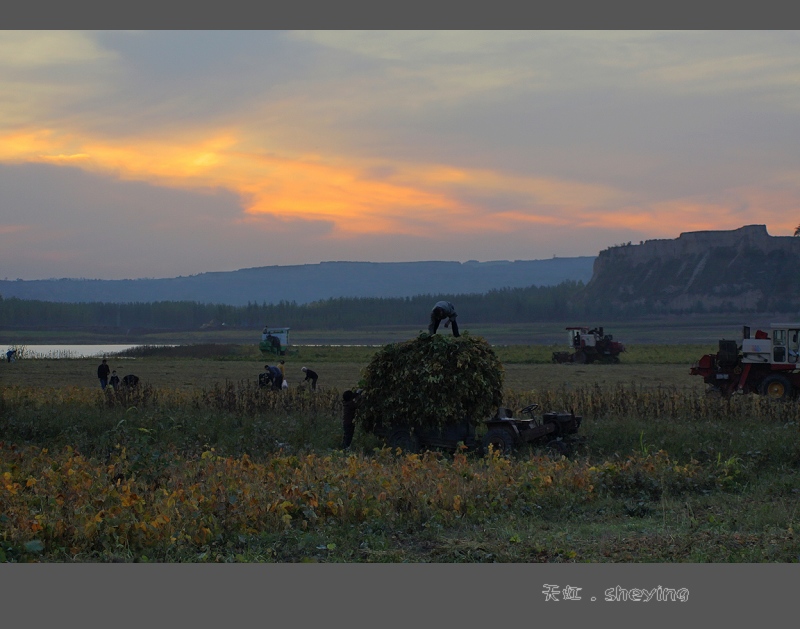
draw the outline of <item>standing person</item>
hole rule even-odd
[[[265,324],[263,331],[262,332],[261,340],[264,341],[266,340],[269,333],[267,324],[266,326]]]
[[[98,367],[97,372],[97,376],[100,382],[101,389],[105,390],[108,384],[108,380],[110,372],[110,368],[107,364],[107,360],[104,358],[101,363]]]
[[[284,360],[280,360],[278,366],[279,369],[281,373],[281,386],[286,381],[285,362]]]
[[[351,390],[346,390],[343,394],[343,434],[342,449],[344,450],[349,448],[352,442],[355,428],[355,416],[361,401],[361,396],[362,390],[358,389],[355,393]]]
[[[449,327],[452,323],[452,330],[454,338],[460,336],[456,319],[457,315],[454,305],[446,301],[438,301],[435,305],[432,311],[428,330],[430,335],[435,334],[441,321],[446,319],[445,328]]]
[[[311,370],[306,367],[302,367],[301,371],[305,373],[306,376],[304,382],[311,380],[311,389],[315,391],[318,377],[318,374],[312,370]]]
[[[120,380],[115,369],[114,371],[113,369],[111,377],[109,380],[109,384],[115,391],[119,388]]]

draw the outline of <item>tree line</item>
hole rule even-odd
[[[122,303],[90,302],[70,303],[0,297],[0,327],[25,329],[71,329],[102,328],[184,330],[198,329],[207,324],[244,328],[259,328],[265,325],[313,329],[350,329],[378,325],[427,325],[430,311],[437,300],[452,301],[460,313],[467,313],[471,323],[519,323],[550,320],[583,314],[585,309],[575,297],[584,286],[582,282],[566,281],[556,286],[496,289],[483,294],[424,295],[402,298],[334,298],[305,304],[283,301],[274,304],[251,302],[244,306],[199,303],[190,301],[167,301]]]

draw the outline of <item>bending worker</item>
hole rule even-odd
[[[446,319],[444,327],[447,328],[452,324],[453,337],[459,337],[459,332],[456,319],[457,315],[454,305],[446,301],[438,301],[435,305],[431,313],[430,323],[428,327],[429,334],[435,334],[441,321]]]

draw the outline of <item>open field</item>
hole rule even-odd
[[[596,384],[603,386],[634,383],[645,386],[666,386],[702,391],[703,382],[689,375],[689,365],[706,352],[714,351],[713,347],[700,345],[634,345],[623,355],[621,364],[611,365],[552,364],[552,353],[561,346],[527,345],[508,345],[494,348],[506,372],[506,387],[526,391],[560,386],[571,387]],[[125,356],[109,356],[109,366],[121,376],[132,373],[140,377],[144,383],[165,388],[190,388],[207,387],[227,382],[256,382],[265,364],[275,364],[275,355],[262,356],[256,345],[191,345],[180,347],[144,347]],[[304,377],[300,367],[307,366],[320,374],[318,386],[343,390],[357,385],[362,371],[378,348],[369,346],[296,346],[284,357],[287,379],[291,387],[300,385]],[[22,359],[0,365],[0,383],[9,386],[55,387],[98,387],[95,375],[99,359],[43,359]]]
[[[771,321],[786,319],[786,315],[763,315],[753,316],[709,314],[640,317],[634,320],[573,321],[565,320],[519,324],[471,324],[466,317],[459,317],[460,330],[485,337],[492,345],[563,345],[567,338],[565,327],[572,325],[603,325],[606,332],[627,345],[674,344],[692,344],[715,345],[720,338],[739,338],[743,325],[767,327]],[[249,329],[201,330],[137,333],[111,328],[105,331],[0,329],[0,342],[8,344],[87,343],[176,344],[203,344],[207,343],[248,345],[258,343],[260,327]],[[290,328],[290,342],[300,345],[380,345],[412,338],[427,329],[427,321],[421,321],[419,325],[407,326],[367,325],[356,330],[321,330]],[[276,326],[285,325],[291,326],[291,322],[272,322]]]
[[[647,387],[676,387],[682,390],[701,391],[705,388],[701,379],[689,376],[688,364],[646,365],[642,364],[594,365],[505,363],[505,381],[508,388],[521,391],[530,391],[560,387],[577,387],[597,384],[602,387],[636,384]],[[132,372],[145,383],[162,388],[194,389],[213,386],[217,384],[247,382],[256,383],[258,374],[262,372],[265,360],[216,360],[210,359],[158,358],[116,359],[110,358],[109,365],[121,377]],[[99,359],[47,360],[19,360],[18,362],[0,364],[0,382],[4,386],[22,386],[38,388],[81,387],[100,389],[95,375]],[[304,377],[300,367],[306,365],[319,373],[318,387],[342,391],[357,385],[368,360],[340,362],[323,360],[305,362],[289,356],[286,362],[287,380],[292,388],[300,386]]]
[[[119,374],[135,373],[143,380],[139,391],[117,394],[101,393],[95,375],[98,359],[25,359],[0,367],[0,561],[372,562],[798,562],[800,542],[797,537],[800,451],[800,406],[746,395],[723,401],[704,397],[702,382],[688,375],[689,364],[713,345],[637,345],[616,365],[555,365],[548,362],[550,346],[496,346],[505,368],[505,403],[516,409],[531,401],[553,410],[572,408],[584,417],[579,441],[569,458],[556,457],[541,448],[523,448],[510,457],[432,452],[412,456],[390,451],[375,437],[358,429],[350,453],[337,450],[341,434],[341,391],[356,384],[375,347],[300,347],[286,358],[289,392],[265,392],[254,385],[265,360],[249,345],[153,350],[135,358],[111,358]],[[315,394],[299,386],[303,364],[320,372],[319,389]]]

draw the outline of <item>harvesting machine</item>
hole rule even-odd
[[[769,333],[758,329],[752,339],[749,326],[744,326],[740,345],[734,340],[720,340],[718,353],[705,355],[691,367],[690,374],[701,376],[708,386],[708,392],[728,396],[734,393],[755,393],[777,399],[793,398],[800,390],[800,372],[798,368],[798,357],[800,353],[800,323],[772,323]]]
[[[624,344],[613,340],[613,335],[605,335],[602,327],[589,329],[588,327],[567,327],[571,352],[553,352],[552,363],[563,363],[572,362],[582,364],[596,362],[609,362],[616,363],[620,361],[619,354],[625,351]]]
[[[278,356],[286,355],[287,349],[289,345],[289,332],[290,328],[286,327],[278,328],[269,328],[265,327],[262,333],[259,348],[262,354],[274,354]]]

